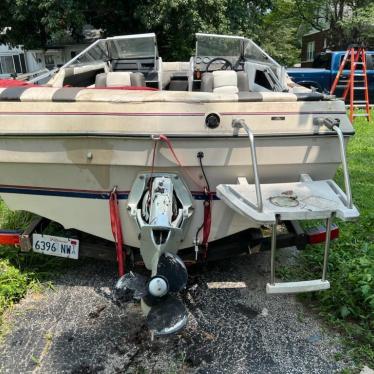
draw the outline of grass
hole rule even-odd
[[[329,260],[328,277],[331,284],[331,289],[320,293],[302,295],[303,299],[307,301],[309,306],[313,306],[328,323],[343,332],[348,354],[361,366],[365,364],[374,369],[374,118],[369,124],[365,118],[359,118],[355,123],[356,136],[350,141],[348,148],[348,158],[354,203],[360,211],[360,219],[356,222],[338,222],[340,229],[340,238],[333,245]],[[310,248],[302,253],[299,267],[296,272],[301,276],[311,279],[320,277],[323,254],[323,246]],[[337,182],[343,186],[343,177],[340,169],[336,177]]]
[[[5,332],[7,327],[3,320],[4,311],[21,300],[26,294],[29,291],[39,292],[46,287],[52,287],[51,280],[58,270],[66,268],[69,260],[64,260],[49,256],[40,255],[32,252],[28,253],[22,253],[12,247],[0,246],[0,338]],[[2,201],[0,203],[0,227],[6,229],[25,228],[30,221],[32,217],[31,213],[21,212],[13,212],[8,209]]]

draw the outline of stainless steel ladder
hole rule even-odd
[[[252,220],[261,224],[271,224],[270,280],[266,287],[267,294],[276,294],[306,292],[328,289],[331,285],[327,279],[327,270],[332,222],[335,216],[345,220],[357,218],[359,214],[357,210],[353,205],[344,142],[344,136],[339,126],[339,120],[327,118],[314,118],[314,126],[325,126],[330,130],[335,131],[339,140],[340,152],[344,176],[345,194],[332,180],[314,181],[307,175],[301,175],[301,182],[287,183],[260,184],[254,134],[243,119],[233,119],[232,126],[237,134],[242,128],[248,136],[252,161],[252,171],[255,185],[249,185],[245,178],[239,178],[238,185],[217,185],[217,195],[229,206],[235,210],[247,216]],[[326,236],[321,279],[291,282],[275,282],[275,260],[277,237],[277,225],[281,219],[285,220],[289,219],[296,220],[321,219],[326,219]],[[310,206],[305,210],[299,207],[292,207],[272,205],[270,201],[272,196],[285,188],[289,190],[292,189],[301,195],[306,189],[312,193],[321,195],[321,199],[325,199],[334,202],[329,208]]]

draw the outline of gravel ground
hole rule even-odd
[[[132,303],[120,307],[111,301],[111,287],[116,279],[114,264],[90,261],[85,265],[70,270],[55,281],[55,289],[28,296],[7,316],[11,329],[0,348],[0,373],[178,373],[309,373],[335,373],[352,364],[343,360],[337,361],[336,356],[345,357],[338,336],[325,330],[318,319],[292,296],[266,296],[265,285],[269,275],[269,253],[262,253],[257,255],[232,259],[212,264],[202,272],[192,271],[187,289],[182,296],[190,313],[187,328],[177,336],[150,341],[149,333],[140,314],[140,305]],[[294,250],[283,252],[282,258],[292,257]]]

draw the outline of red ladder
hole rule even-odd
[[[349,92],[350,106],[349,104],[350,112],[350,119],[352,123],[355,117],[366,117],[369,122],[370,118],[370,113],[369,100],[368,85],[366,61],[366,53],[365,48],[352,46],[346,51],[330,91],[330,94],[334,94],[336,88],[344,88],[342,99],[345,101]],[[357,91],[364,91],[364,100],[355,100],[355,95]],[[355,107],[361,107],[365,108],[366,113],[354,113]],[[350,61],[350,67],[348,75],[343,72],[348,61],[348,64]],[[354,79],[358,76],[359,80]]]

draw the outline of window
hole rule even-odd
[[[14,61],[14,65],[15,67],[16,73],[21,73],[22,71],[21,72],[21,67],[19,55],[14,55],[13,57]]]
[[[366,53],[366,66],[367,70],[373,70],[374,68],[374,57],[373,59],[374,55],[372,54],[370,54]]]
[[[27,72],[26,65],[25,56],[24,54],[20,54],[19,56],[20,58],[22,73],[26,73]]]
[[[307,47],[307,61],[312,61],[314,60],[315,48],[315,41],[310,41],[312,42],[308,42]]]
[[[270,90],[273,90],[273,88],[271,84],[265,74],[264,71],[258,70],[256,70],[255,80],[254,82],[259,85]]]
[[[54,66],[55,65],[54,58],[52,55],[46,55],[45,58],[45,63],[46,65],[50,65]]]
[[[331,53],[322,52],[321,54],[317,54],[313,62],[312,68],[316,68],[331,69]]]
[[[11,74],[15,73],[15,68],[13,60],[13,56],[2,56],[0,59],[1,64],[2,68],[3,74]]]
[[[373,54],[366,53],[366,69],[369,70],[373,70],[374,68]],[[344,68],[345,70],[349,70],[351,66],[351,61],[350,54],[346,61]],[[343,53],[340,57],[339,62],[339,67],[342,63],[344,58],[344,54]],[[361,70],[361,66],[360,66],[355,69],[360,70]]]
[[[26,68],[26,64],[24,54],[16,54],[18,55],[13,55],[1,56],[0,59],[0,74],[4,74],[25,73],[27,72]]]

